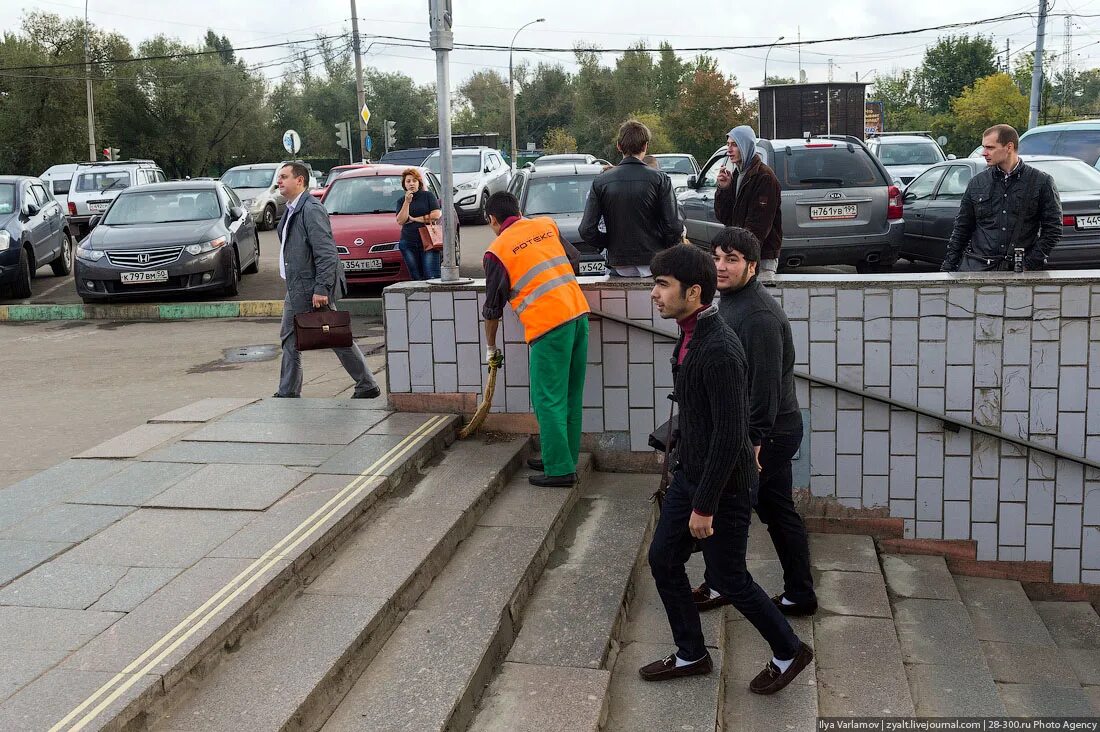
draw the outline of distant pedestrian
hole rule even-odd
[[[574,276],[581,254],[561,236],[553,219],[546,217],[528,219],[521,216],[518,199],[510,193],[501,191],[489,197],[486,210],[491,228],[497,236],[482,259],[486,275],[486,298],[482,313],[489,359],[498,354],[497,337],[505,303],[510,303],[524,329],[524,337],[529,346],[530,399],[539,427],[542,456],[527,463],[541,474],[529,477],[530,484],[543,487],[566,486],[576,484],[582,423],[582,409],[589,336],[588,304]]]
[[[718,173],[714,209],[717,220],[724,225],[745,228],[752,232],[761,243],[760,275],[769,276],[777,271],[783,236],[780,185],[772,169],[756,154],[756,134],[750,126],[742,125],[730,130],[727,137],[727,161],[734,167],[731,172],[725,163]]]
[[[336,301],[347,293],[346,280],[333,237],[328,216],[321,201],[305,192],[310,173],[305,165],[296,162],[283,165],[278,172],[277,185],[287,203],[286,210],[277,227],[280,243],[280,274],[287,284],[280,334],[282,353],[280,381],[275,397],[290,398],[300,397],[303,379],[300,354],[297,348],[294,326],[294,315],[329,307],[335,308]],[[353,398],[377,398],[381,391],[373,378],[360,348],[354,342],[352,346],[332,349],[356,384]]]
[[[402,226],[399,247],[412,280],[426,280],[440,277],[441,267],[441,250],[424,251],[420,230],[426,225],[438,222],[442,215],[440,204],[434,193],[426,189],[419,169],[409,167],[402,172],[402,187],[405,193],[396,203],[397,223]]]
[[[988,167],[970,180],[964,193],[941,269],[945,272],[1040,270],[1045,268],[1048,257],[1062,237],[1062,211],[1060,198],[1053,176],[1023,162],[1018,155],[1019,135],[1014,128],[1004,123],[986,129],[982,141],[982,154]]]
[[[792,459],[801,446],[804,428],[794,384],[795,353],[790,324],[783,310],[757,278],[761,244],[749,230],[727,226],[712,239],[714,261],[717,269],[717,288],[720,293],[719,314],[737,335],[745,350],[749,381],[749,436],[760,472],[758,489],[754,507],[761,520],[767,527],[784,572],[784,591],[771,599],[786,615],[812,615],[818,607],[812,579],[807,530],[793,502]],[[699,610],[708,610],[731,602],[704,582],[693,594]]]
[[[745,353],[734,331],[724,322],[713,302],[717,279],[714,260],[695,246],[678,246],[657,254],[651,265],[655,283],[651,296],[662,318],[676,320],[682,330],[673,354],[674,399],[679,408],[676,462],[648,553],[649,566],[670,623],[677,651],[638,670],[642,678],[651,682],[712,672],[712,661],[705,645],[700,618],[685,569],[694,542],[701,544],[707,585],[721,593],[751,623],[770,646],[773,657],[749,685],[752,693],[771,694],[782,689],[813,660],[812,650],[799,639],[780,610],[753,579],[745,564],[751,512],[751,492],[757,478],[748,422],[748,381]]]
[[[610,274],[625,277],[649,277],[649,263],[653,255],[680,242],[683,228],[669,176],[643,163],[651,136],[647,126],[635,120],[629,120],[620,127],[617,147],[624,157],[619,164],[599,174],[593,182],[579,229],[583,241],[598,250],[606,249]],[[602,216],[606,231],[599,229]]]

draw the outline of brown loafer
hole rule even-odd
[[[716,598],[711,598],[709,588],[705,582],[692,591],[692,597],[698,611],[703,612],[732,603],[729,599],[721,595]]]
[[[783,594],[781,593],[771,598],[773,602],[785,616],[811,616],[815,614],[818,608],[818,604],[815,598],[810,602],[787,604],[782,603]]]
[[[696,661],[686,665],[676,666],[676,654],[674,653],[664,658],[649,664],[638,670],[642,679],[648,681],[660,681],[689,676],[710,674],[713,669],[712,659],[709,653]]]
[[[757,694],[766,695],[773,694],[781,690],[791,682],[813,659],[813,651],[804,643],[800,643],[800,647],[793,661],[786,671],[782,673],[770,660],[763,669],[750,683],[750,691]]]

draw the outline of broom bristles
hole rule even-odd
[[[470,421],[459,433],[459,438],[464,439],[476,433],[487,416],[491,408],[495,389],[495,384],[498,368],[490,364],[488,380],[482,402],[478,406],[473,415]]]

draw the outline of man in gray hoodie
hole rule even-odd
[[[778,181],[772,170],[756,154],[756,134],[750,126],[743,125],[731,129],[727,137],[728,163],[734,167],[732,173],[726,163],[718,174],[714,208],[716,217],[723,225],[743,228],[752,232],[761,243],[760,274],[773,274],[778,266],[782,237],[781,195]]]

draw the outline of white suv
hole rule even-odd
[[[458,147],[453,149],[452,155],[453,165],[455,206],[464,218],[471,218],[480,223],[489,223],[485,209],[489,196],[497,192],[507,190],[512,177],[509,168],[498,151],[487,147]],[[440,173],[440,152],[436,151],[428,156],[423,165],[438,176]]]
[[[88,233],[88,223],[92,217],[103,214],[121,191],[132,186],[167,181],[164,172],[151,160],[129,160],[80,163],[74,172],[68,194],[67,206],[70,225],[81,239]]]

